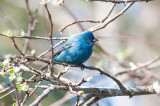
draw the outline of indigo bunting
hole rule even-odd
[[[80,34],[76,35],[68,40],[64,45],[63,48],[68,48],[66,49],[65,49],[58,54],[54,57],[53,61],[69,64],[76,65],[82,65],[82,63],[83,63],[90,57],[92,53],[92,49],[95,42],[98,41],[94,36],[92,32],[88,31],[84,32]]]

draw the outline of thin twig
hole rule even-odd
[[[59,79],[62,75],[66,73],[67,72],[62,71],[64,72],[61,72],[59,73],[57,78]]]
[[[107,15],[103,18],[102,18],[100,22],[103,23],[111,14],[113,10],[116,5],[116,3],[113,3],[110,8]]]
[[[141,69],[142,71],[143,72],[149,76],[147,77],[150,77],[155,78],[155,79],[160,81],[160,79],[159,74],[155,73],[153,73],[153,72],[148,70],[144,68],[145,69]]]
[[[40,81],[35,87],[29,95],[26,95],[26,96],[21,104],[23,106],[25,103],[27,99],[28,101],[28,99],[36,90],[41,83],[43,81]]]
[[[53,49],[62,44],[67,41],[65,40],[63,40],[61,41],[55,45],[54,45]],[[50,50],[52,49],[48,50],[44,52],[37,56],[38,58],[43,56],[49,52],[52,51]],[[54,53],[54,55],[55,55],[55,54]]]
[[[53,32],[53,26],[52,17],[49,10],[48,9],[47,4],[44,5],[47,11],[48,16],[50,23],[50,34],[49,32],[51,46],[51,57],[50,61],[51,65],[51,70],[50,74],[52,75],[53,71],[53,60],[52,60],[54,55],[53,48],[53,42],[52,38]]]
[[[134,3],[135,2],[132,2],[127,6],[120,12],[112,18],[110,20],[106,21],[105,22],[98,25],[94,27],[89,29],[89,31],[93,32],[104,28],[110,23],[116,19],[120,16],[124,14],[123,13],[129,9]]]
[[[65,4],[64,2],[63,8],[68,12],[70,16],[72,16],[75,21],[78,20],[76,16],[74,14]],[[84,31],[85,30],[83,26],[79,23],[76,24],[80,27],[81,31]]]
[[[29,4],[29,0],[25,0],[26,7],[27,15],[28,13],[28,18],[30,22],[33,20],[32,14],[30,10]]]
[[[152,0],[89,0],[92,1],[98,1],[107,2],[118,3],[122,3],[135,2],[145,2],[154,1]]]
[[[14,87],[7,87],[7,88],[0,90],[0,94],[6,92]]]
[[[13,43],[14,46],[19,53],[24,56],[25,55],[18,47],[13,37],[11,37],[11,39]]]
[[[48,106],[62,106],[65,102],[70,100],[71,99],[75,97],[76,96],[68,92],[62,97],[64,98],[62,98],[50,105]]]
[[[85,20],[77,20],[67,25],[66,25],[59,30],[60,32],[64,32],[64,30],[70,26],[71,26],[78,23],[83,23],[81,22],[85,23],[83,22],[96,23],[100,23],[100,21],[93,20],[89,19]]]
[[[31,32],[32,32],[31,28],[33,23],[33,19],[32,14],[29,7],[29,0],[25,0],[26,7],[27,15],[28,13],[29,22],[27,34],[29,36],[31,36]],[[29,39],[26,39],[24,44],[23,51],[24,55],[25,54],[27,50],[29,42]]]
[[[115,76],[122,75],[123,74],[132,72],[138,70],[142,68],[145,68],[158,61],[159,59],[160,61],[160,56],[157,57],[147,62],[142,64],[135,68],[131,69],[124,70],[116,74]]]
[[[109,74],[101,70],[101,69],[90,66],[80,66],[87,69],[99,71],[101,75],[102,74],[105,75],[112,79],[112,80],[116,82],[120,89],[123,90],[123,91],[128,93],[131,98],[133,96],[123,85],[120,81]]]
[[[12,38],[25,39],[33,39],[37,40],[35,39],[48,40],[49,42],[50,38],[46,37],[32,36],[12,36]],[[68,37],[64,37],[58,38],[59,37],[55,37],[51,39],[54,40],[68,40]],[[4,34],[1,34],[0,32],[0,36],[6,37],[8,38],[10,37]]]
[[[13,90],[6,94],[0,97],[0,100],[9,95],[16,91],[16,89]]]
[[[87,102],[87,101],[93,97],[95,96],[92,94],[90,94],[86,96],[79,104],[79,106],[81,106]]]
[[[29,0],[25,0],[26,8],[27,13],[28,15],[29,23],[28,27],[27,36],[31,36],[32,32],[34,29],[37,23],[37,20],[35,20],[36,15],[38,11],[38,6],[37,8],[37,9],[36,9],[34,14],[32,14],[29,6]],[[29,39],[26,39],[25,42],[23,49],[23,50],[24,55],[27,51],[29,43]]]
[[[55,86],[52,86],[43,91],[43,93],[39,96],[38,97],[33,103],[28,106],[36,106],[46,97],[48,96],[46,95],[50,94],[48,93],[52,91],[50,90],[54,91],[57,91]]]
[[[60,47],[56,52],[55,50],[54,56],[55,56],[65,50],[72,47],[75,43],[72,43],[72,45],[65,47]]]
[[[76,104],[76,106],[79,106],[80,97],[81,96],[77,95]]]
[[[97,97],[95,97],[90,101],[88,101],[90,102],[85,105],[90,106],[99,100],[101,99]]]
[[[72,12],[64,5],[64,7],[67,11],[75,20],[75,21],[67,25],[66,25],[59,30],[61,32],[62,32],[67,28],[70,26],[75,25],[73,24],[78,24],[78,25],[81,29],[83,32],[85,30],[80,23],[84,22],[95,23],[102,23],[109,17],[113,10],[116,5],[116,3],[114,3],[109,10],[108,14],[103,18],[100,20],[94,20],[90,19],[84,20],[76,20],[76,18]]]
[[[82,80],[75,86],[82,86],[80,85],[84,83],[88,81],[83,79],[85,78],[80,79]]]
[[[40,81],[37,85],[36,87],[35,85],[35,87],[31,93],[28,95],[31,96],[32,95],[41,83],[43,81]]]
[[[15,82],[13,82],[15,90],[16,100],[16,104],[19,106],[20,106],[19,99],[18,90],[16,86]]]

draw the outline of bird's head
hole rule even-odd
[[[97,41],[99,40],[95,38],[92,32],[88,31],[87,31],[83,33],[82,32],[81,37],[87,44],[92,45]]]

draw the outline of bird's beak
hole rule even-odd
[[[94,37],[93,42],[95,42],[99,41],[99,40],[95,38]]]

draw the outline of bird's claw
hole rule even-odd
[[[122,90],[127,93],[129,96],[129,98],[131,98],[135,95],[134,94],[125,88]]]
[[[63,63],[63,66],[66,67],[69,65],[67,63]]]
[[[81,70],[83,71],[85,67],[85,65],[83,64],[81,64]]]

